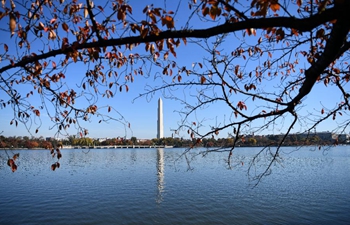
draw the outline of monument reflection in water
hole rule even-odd
[[[157,197],[156,199],[157,203],[161,203],[163,200],[164,182],[164,149],[162,148],[158,148],[157,151],[157,182],[158,192]]]

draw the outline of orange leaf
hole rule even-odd
[[[210,8],[209,14],[210,16],[214,21],[216,18],[216,17],[221,15],[221,8],[218,7],[214,5]]]
[[[14,172],[17,170],[17,165],[13,163],[11,167],[13,173]]]
[[[202,9],[202,15],[205,17],[208,13],[209,15],[209,9],[210,8],[206,7]]]
[[[121,21],[124,21],[126,18],[126,12],[123,10],[119,9],[117,15],[117,19]]]
[[[236,65],[235,68],[235,73],[234,71],[235,75],[238,75],[239,70],[240,66],[238,65]]]
[[[151,13],[150,12],[148,16],[151,18],[151,19],[153,23],[156,23],[156,19],[155,14]]]
[[[256,30],[254,28],[250,28],[248,29],[247,27],[246,31],[249,36],[252,35],[256,36]]]
[[[141,37],[144,38],[147,36],[149,30],[147,29],[149,28],[145,28],[141,30]]]
[[[150,6],[146,6],[143,10],[143,11],[141,12],[146,13],[149,7]]]
[[[39,24],[37,28],[40,30],[44,30],[45,26],[42,22],[39,22]]]
[[[52,164],[51,166],[51,170],[54,171],[55,171],[56,167],[56,164]]]
[[[280,10],[280,5],[277,3],[271,3],[270,6],[271,9],[275,12],[279,10]]]
[[[201,84],[204,84],[206,82],[206,78],[203,76],[202,75],[200,80]]]
[[[302,4],[302,0],[297,0],[297,5],[300,7]]]
[[[14,14],[12,13],[9,14],[10,19],[9,28],[10,26],[11,36],[14,34],[16,26],[16,19]]]
[[[97,6],[103,13],[104,10],[102,6],[101,6]]]
[[[37,110],[32,111],[36,114],[35,115],[39,117],[40,116],[40,112],[41,111]]]
[[[333,68],[333,71],[337,74],[339,74],[341,72],[340,69],[336,68]]]
[[[13,160],[15,160],[19,157],[19,153],[13,155]]]
[[[67,24],[65,23],[62,24],[62,29],[67,32],[68,32],[69,28]]]
[[[8,166],[12,166],[14,164],[14,160],[12,159],[8,159],[7,164]]]
[[[174,28],[174,22],[173,17],[166,15],[168,16],[165,16],[162,20],[162,24],[163,26],[166,25],[168,29]]]

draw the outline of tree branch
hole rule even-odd
[[[72,46],[66,48],[53,50],[43,54],[24,57],[19,61],[0,68],[0,74],[7,70],[18,67],[22,67],[27,64],[40,60],[61,55],[65,55],[71,52],[84,49],[99,47],[119,46],[129,44],[147,43],[172,38],[208,38],[219,34],[230,33],[251,28],[262,29],[269,27],[279,27],[292,28],[301,31],[308,31],[324,23],[337,18],[338,10],[332,8],[324,11],[323,13],[311,16],[307,18],[301,19],[286,17],[263,18],[255,19],[251,19],[235,23],[227,23],[209,28],[205,29],[189,30],[181,30],[175,31],[171,30],[160,32],[159,35],[151,35],[143,38],[140,36],[135,36],[123,38],[112,39],[101,41],[85,43],[74,43],[74,47]]]
[[[298,94],[289,104],[289,108],[292,110],[298,102],[310,92],[313,86],[322,72],[344,52],[344,45],[345,49],[350,46],[348,44],[344,44],[350,28],[350,16],[349,12],[350,8],[350,4],[348,0],[346,3],[341,4],[334,8],[343,8],[340,10],[338,10],[339,16],[337,21],[334,25],[329,38],[326,44],[325,49],[323,53],[318,60],[311,65],[305,72],[305,80]]]

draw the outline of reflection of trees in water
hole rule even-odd
[[[131,162],[131,164],[134,164],[137,160],[137,156],[136,151],[137,150],[133,149],[132,148],[130,156]]]
[[[156,201],[157,203],[161,203],[163,200],[163,196],[162,196],[164,189],[164,149],[162,148],[158,148],[157,151],[157,187],[158,189]]]

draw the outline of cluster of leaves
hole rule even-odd
[[[19,157],[19,153],[17,153],[13,155],[13,157],[8,159],[7,164],[11,169],[13,173],[14,172],[17,170],[17,166],[15,162]]]
[[[51,150],[51,154],[53,158],[57,157],[57,161],[51,165],[51,170],[54,171],[55,171],[56,168],[60,168],[60,166],[59,159],[62,158],[62,154],[59,148],[56,148],[56,150],[54,149]]]

